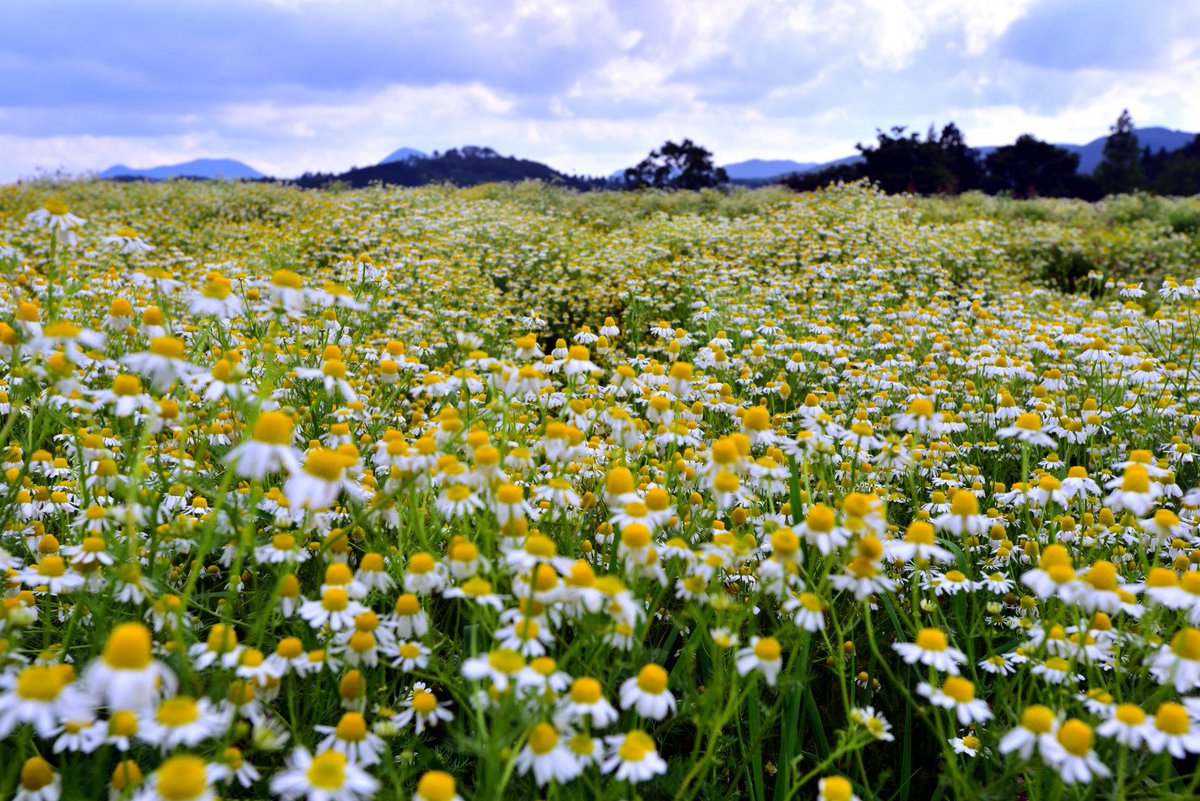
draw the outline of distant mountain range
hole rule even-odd
[[[289,182],[304,187],[320,187],[336,183],[358,188],[378,183],[405,186],[418,186],[441,183],[468,186],[494,182],[514,182],[534,180],[582,189],[604,186],[603,180],[569,176],[539,162],[501,155],[488,147],[465,146],[430,156],[409,148],[401,148],[376,165],[352,169],[339,174],[307,173]]]
[[[822,163],[754,159],[723,165],[731,180],[743,182],[766,182],[789,174],[815,172],[828,167],[853,163],[861,160],[861,156],[850,156]],[[1170,152],[1181,148],[1194,139],[1197,134],[1161,127],[1136,128],[1139,146],[1143,148],[1149,147],[1153,151],[1164,149]],[[1102,160],[1106,136],[1099,137],[1084,145],[1055,143],[1060,147],[1080,156],[1079,172],[1088,174],[1092,173]],[[975,148],[982,157],[995,150],[999,146],[983,146]]]
[[[412,159],[423,159],[428,158],[428,154],[422,151],[413,148],[405,147],[401,147],[390,154],[378,163],[383,164],[400,161],[404,161]]]
[[[539,180],[581,188],[603,185],[604,180],[566,175],[540,162],[501,155],[486,147],[466,146],[433,155],[411,147],[400,147],[373,166],[352,169],[342,173],[306,173],[291,182],[303,186],[322,186],[335,181],[357,187],[377,183],[411,186],[445,182],[466,186],[495,181]],[[234,159],[199,159],[178,164],[138,169],[116,164],[100,173],[100,178],[154,180],[184,177],[210,179],[262,179],[267,177],[248,165]],[[761,184],[795,173],[815,172],[828,167],[861,161],[861,156],[855,155],[823,163],[776,159],[754,159],[723,165],[732,181],[747,184]],[[1140,146],[1171,151],[1181,148],[1193,140],[1197,134],[1161,127],[1136,128]],[[1101,161],[1106,135],[1082,145],[1066,144],[1057,145],[1080,156],[1080,173],[1091,173]],[[982,157],[995,150],[997,145],[976,148]],[[622,169],[609,176],[609,181],[621,181]]]
[[[112,166],[100,173],[100,177],[109,179],[124,178],[138,178],[155,180],[185,177],[190,178],[219,179],[233,180],[240,179],[263,179],[265,175],[243,163],[232,159],[197,159],[179,164],[161,166],[144,169],[134,169],[120,164]]]

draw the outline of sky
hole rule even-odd
[[[428,151],[472,144],[543,162],[568,173],[602,175],[635,163],[664,140],[688,137],[712,150],[719,165],[755,157],[823,161],[853,154],[856,142],[872,142],[877,130],[903,124],[919,131],[954,120],[973,145],[1006,144],[1025,132],[1055,142],[1083,143],[1105,134],[1123,108],[1138,123],[1200,132],[1200,3],[1191,0],[442,0],[0,0],[0,182],[57,170],[76,174],[120,163],[140,168],[204,157],[233,157],[278,178],[373,164],[402,145]]]

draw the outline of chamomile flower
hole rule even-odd
[[[334,750],[320,751],[314,755],[304,748],[298,748],[293,751],[286,770],[279,772],[271,779],[270,788],[272,793],[285,801],[303,798],[307,801],[364,801],[373,797],[380,787],[379,781],[350,760],[345,754]]]
[[[620,714],[603,696],[603,689],[599,681],[590,677],[581,677],[574,680],[568,694],[560,701],[559,714],[567,722],[577,722],[587,717],[593,727],[603,728],[615,722]]]
[[[294,426],[294,420],[285,413],[274,411],[265,411],[260,413],[253,426],[251,438],[234,448],[225,456],[225,460],[241,476],[261,480],[269,474],[283,469],[290,473],[300,471],[302,454],[292,446]]]
[[[986,702],[975,697],[975,688],[973,682],[953,674],[946,679],[939,689],[925,682],[918,684],[918,693],[928,698],[933,705],[953,711],[962,726],[989,721],[993,715]]]
[[[1094,734],[1093,728],[1083,721],[1076,718],[1071,718],[1062,723],[1058,728],[1053,739],[1047,738],[1039,741],[1043,759],[1057,771],[1065,784],[1089,783],[1098,778],[1103,778],[1112,774],[1109,768],[1101,761],[1093,748]]]
[[[122,361],[133,371],[148,378],[157,392],[166,392],[176,380],[185,378],[196,373],[200,369],[186,360],[186,347],[183,341],[177,338],[163,335],[152,338],[147,351],[126,356]]]
[[[574,753],[567,745],[566,740],[553,724],[545,722],[539,722],[534,725],[528,734],[525,745],[517,754],[514,763],[517,770],[523,774],[533,773],[536,782],[540,787],[554,781],[561,784],[570,781],[580,774],[581,767]]]
[[[284,488],[284,492],[290,504],[296,508],[316,512],[326,509],[332,505],[340,492],[348,486],[346,471],[354,462],[347,455],[339,451],[322,448],[315,448],[307,454],[302,469],[290,473]]]
[[[650,780],[655,776],[663,774],[667,771],[667,763],[659,755],[653,739],[643,731],[635,729],[623,735],[616,735],[605,738],[610,751],[600,767],[605,774],[613,774],[616,780],[637,783]]]
[[[441,700],[422,682],[415,682],[402,704],[403,708],[396,719],[397,726],[406,727],[412,726],[417,735],[421,735],[427,727],[432,728],[443,722],[448,722],[454,719],[454,714],[449,710],[450,702]]]
[[[1162,646],[1149,659],[1150,672],[1160,684],[1170,684],[1180,693],[1186,692],[1200,685],[1200,629],[1185,626],[1175,634],[1169,644]]]
[[[147,779],[135,795],[136,801],[216,801],[215,783],[227,777],[230,773],[226,767],[191,754],[177,754],[165,759]]]
[[[161,696],[173,694],[178,683],[174,674],[164,663],[153,658],[151,631],[141,623],[123,623],[114,628],[108,636],[101,654],[88,665],[83,674],[83,681],[91,696],[111,710],[141,710],[153,706]]]
[[[862,801],[853,791],[853,786],[849,780],[840,776],[829,776],[821,778],[818,782],[818,801]]]
[[[214,706],[207,698],[195,698],[188,696],[178,695],[164,700],[154,709],[145,711],[139,721],[138,735],[143,741],[157,745],[165,752],[181,745],[195,747],[205,740],[222,735],[229,727],[232,717],[232,709]]]
[[[61,664],[43,665],[35,664],[24,668],[15,674],[0,674],[0,732],[0,738],[8,737],[16,727],[22,724],[29,724],[40,738],[50,738],[59,730],[59,721],[77,710],[86,700],[73,685],[73,670],[69,665]]]
[[[1059,722],[1054,713],[1048,706],[1034,704],[1028,707],[1022,713],[1021,724],[1007,732],[1000,740],[999,749],[1002,754],[1016,753],[1023,759],[1029,759],[1035,751],[1049,748],[1054,751],[1054,738]]]
[[[964,664],[967,656],[961,651],[950,646],[944,630],[930,628],[923,628],[918,633],[914,643],[896,643],[892,646],[907,664],[920,664],[930,666],[939,671],[955,675],[959,673],[959,665]]]
[[[885,716],[877,711],[872,705],[864,707],[852,709],[849,714],[850,721],[865,728],[875,740],[890,742],[895,740],[891,725]]]
[[[775,686],[778,675],[782,667],[781,645],[775,637],[763,637],[753,636],[748,647],[739,650],[737,654],[736,665],[739,674],[744,676],[755,670],[761,672],[768,685]]]
[[[450,774],[442,771],[428,771],[421,776],[412,799],[416,801],[463,801],[456,791],[456,782]]]
[[[1118,743],[1133,749],[1143,748],[1149,742],[1154,732],[1154,725],[1140,706],[1130,703],[1122,703],[1112,708],[1110,716],[1096,727],[1096,733],[1102,737],[1115,739]]]
[[[619,691],[620,705],[622,709],[634,709],[641,717],[653,720],[661,720],[676,710],[676,700],[668,687],[668,674],[660,665],[649,663],[640,670],[636,677],[632,677],[623,682]]]
[[[317,745],[317,752],[332,750],[343,754],[348,758],[349,762],[366,767],[379,763],[385,745],[383,740],[370,730],[363,715],[356,711],[348,711],[343,714],[336,726],[319,725],[314,727],[314,731],[327,736]]]

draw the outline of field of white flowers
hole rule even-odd
[[[811,194],[574,195],[539,186],[309,192],[268,185],[74,183],[0,186],[0,693],[0,798],[283,801],[586,799],[1185,799],[1200,793],[1200,474],[1200,298],[1196,203],[1123,198],[1105,204],[888,198],[860,185]]]

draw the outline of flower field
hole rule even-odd
[[[0,187],[0,560],[6,579],[0,616],[0,796],[26,801],[267,799],[757,799],[1187,799],[1200,794],[1200,475],[1194,453],[1200,446],[1200,210],[1194,202],[1118,198],[1098,207],[1063,202],[893,199],[858,184],[815,193],[576,195],[541,186],[307,192],[273,185],[36,183]]]

